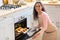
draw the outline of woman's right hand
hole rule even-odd
[[[32,40],[33,40],[39,36],[40,34],[40,32],[36,33],[32,38]]]

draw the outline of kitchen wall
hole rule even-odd
[[[57,6],[53,5],[44,5],[45,9],[53,23],[58,27],[60,27],[60,5],[55,5]]]

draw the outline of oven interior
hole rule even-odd
[[[19,21],[14,24],[15,30],[15,40],[20,40],[18,39],[22,40],[20,39],[25,33],[23,32],[27,31],[27,18],[25,18]]]

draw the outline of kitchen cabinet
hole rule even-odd
[[[0,40],[4,40],[4,36],[5,38],[4,34],[5,30],[4,31],[5,27],[2,26],[4,26],[3,23],[5,22],[1,21],[0,24]]]
[[[3,18],[4,19],[0,21],[0,40],[14,40],[14,22],[13,18],[12,18],[8,16],[4,16]],[[11,16],[11,15],[10,14],[10,16]]]

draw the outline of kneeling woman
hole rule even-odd
[[[43,37],[42,37],[42,40],[57,40],[57,29],[56,26],[51,21],[49,18],[48,14],[47,13],[46,14],[43,6],[41,2],[36,2],[34,6],[34,9],[33,9],[33,19],[38,21],[38,25],[37,28],[41,28],[41,31],[40,31],[38,33],[33,36],[33,38],[37,37],[39,34],[43,33]],[[41,27],[42,27],[42,28]]]

